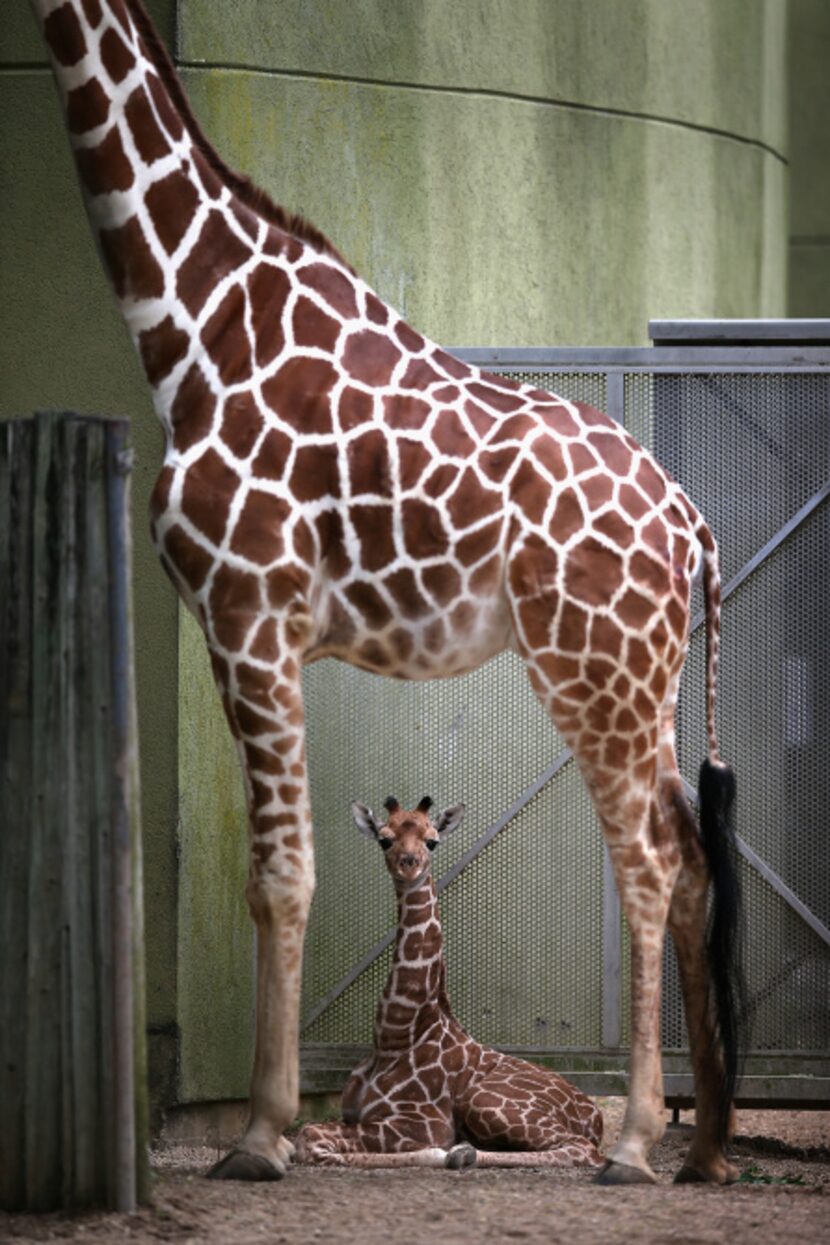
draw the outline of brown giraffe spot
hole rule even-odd
[[[281,319],[283,310],[291,288],[289,277],[281,268],[262,262],[249,276],[247,284],[251,313],[251,321],[254,334],[256,363],[261,367],[267,366],[284,348],[285,342]]]
[[[404,389],[425,390],[432,384],[446,380],[429,363],[422,359],[413,359],[409,364],[400,382],[400,387]]]
[[[198,315],[210,295],[222,279],[240,267],[251,256],[251,249],[229,226],[223,214],[214,208],[208,215],[202,226],[198,239],[179,269],[176,285],[177,295],[194,317]]]
[[[239,694],[248,701],[265,709],[271,709],[273,702],[273,690],[276,679],[273,673],[250,665],[245,662],[239,662],[235,668],[235,675]]]
[[[296,501],[302,503],[319,500],[324,497],[340,498],[340,485],[338,452],[337,445],[332,444],[299,446],[297,450],[289,482],[289,487]]]
[[[576,402],[574,404],[582,420],[586,425],[593,426],[597,426],[613,430],[617,432],[620,428],[611,417],[589,404],[582,402]]]
[[[184,236],[193,218],[198,202],[198,192],[185,174],[179,171],[175,171],[151,185],[145,196],[145,202],[157,236],[168,255],[173,254]]]
[[[676,598],[672,597],[667,603],[665,612],[671,627],[678,639],[683,639],[686,634],[688,619],[687,610],[678,602]]]
[[[299,295],[292,314],[292,325],[294,340],[298,346],[315,346],[332,354],[342,327],[339,322],[327,314],[315,303],[303,295]]]
[[[656,669],[649,685],[650,690],[658,703],[662,704],[664,699],[668,684],[668,677],[666,671],[662,666],[658,666]]]
[[[164,292],[164,276],[146,241],[141,224],[135,215],[118,229],[100,231],[99,239],[117,296],[122,299],[132,298],[137,300],[160,297]]]
[[[171,408],[171,420],[173,435],[173,443],[177,450],[184,452],[210,434],[213,424],[213,414],[216,403],[216,399],[205,378],[198,364],[194,362],[186,373],[181,382]]]
[[[665,478],[649,459],[644,458],[635,476],[635,480],[644,493],[656,504],[662,501],[666,495],[667,489]]]
[[[342,317],[346,319],[357,317],[358,312],[356,295],[351,281],[344,273],[327,263],[316,262],[298,269],[297,277],[305,285],[313,289]]]
[[[76,148],[75,155],[80,176],[90,194],[94,196],[127,190],[133,183],[134,175],[132,167],[126,155],[117,127],[113,126],[99,145],[91,148]]]
[[[345,590],[345,596],[349,601],[360,613],[371,630],[379,630],[386,626],[392,619],[392,613],[385,600],[373,585],[363,580],[358,580],[347,586]]]
[[[103,14],[99,0],[82,0],[82,5],[83,11],[91,27],[95,30],[100,22]]]
[[[468,386],[468,390],[476,400],[480,401],[486,406],[505,414],[515,411],[524,403],[524,399],[521,395],[506,392],[489,384],[477,382],[471,382]]]
[[[68,129],[75,134],[82,134],[104,123],[108,117],[110,104],[109,99],[97,79],[92,77],[87,82],[68,93],[66,104]]]
[[[293,443],[291,438],[280,429],[272,428],[266,433],[252,466],[253,475],[259,478],[276,481],[282,478]]]
[[[450,614],[450,621],[453,628],[456,632],[466,632],[472,628],[476,620],[477,614],[476,608],[471,601],[460,601],[453,609]]]
[[[348,337],[342,355],[343,366],[352,377],[368,385],[381,386],[388,384],[394,369],[401,356],[401,352],[387,337],[382,334],[367,329],[358,331]]]
[[[565,570],[565,584],[568,595],[591,605],[607,605],[622,583],[624,575],[621,555],[603,545],[592,536],[588,536],[568,552]]]
[[[464,411],[478,435],[483,439],[490,431],[496,422],[496,417],[476,403],[468,399],[464,404]]]
[[[446,404],[454,403],[460,395],[460,390],[457,385],[451,384],[446,384],[438,389],[434,390],[433,395],[434,401]]]
[[[613,496],[614,486],[612,480],[604,475],[598,474],[580,481],[578,485],[590,509],[595,510],[609,502]]]
[[[224,461],[214,449],[210,448],[187,470],[182,495],[182,510],[198,530],[218,546],[224,537],[230,506],[239,483],[239,477]]]
[[[101,58],[105,69],[109,77],[114,84],[119,84],[135,65],[135,57],[112,26],[102,36],[99,47]]]
[[[407,491],[415,487],[427,467],[432,461],[432,456],[420,442],[402,437],[398,441],[399,477],[402,489]]]
[[[444,607],[457,597],[461,589],[461,582],[460,577],[455,567],[448,563],[444,563],[424,568],[421,574],[422,581],[425,588],[439,606]]]
[[[391,469],[386,438],[380,429],[373,427],[349,442],[347,453],[348,468],[352,496],[367,493],[383,497],[391,496]]]
[[[247,496],[235,527],[231,541],[231,550],[260,565],[267,565],[281,555],[284,549],[284,523],[290,512],[290,507],[283,499],[252,487]]]
[[[667,590],[667,568],[642,552],[636,551],[630,559],[629,566],[630,573],[635,581],[643,585],[656,595],[660,596]]]
[[[485,517],[501,510],[502,503],[499,492],[483,486],[472,467],[467,467],[462,474],[458,484],[451,497],[447,506],[451,521],[457,530],[462,530]]]
[[[87,51],[85,38],[78,18],[71,4],[67,2],[48,15],[43,24],[43,34],[56,60],[62,65],[69,67],[81,60]]]
[[[425,344],[424,338],[414,330],[405,322],[401,320],[396,323],[394,330],[395,334],[399,341],[407,351],[417,354],[424,348]]]
[[[373,419],[374,403],[373,395],[358,389],[347,387],[341,393],[338,406],[338,420],[341,428],[344,432]]]
[[[580,669],[579,663],[576,659],[553,653],[539,653],[536,658],[537,663],[545,676],[553,686],[561,684],[568,680],[573,680],[579,675]]]
[[[620,436],[613,433],[591,432],[588,437],[589,443],[596,449],[601,460],[612,472],[621,477],[627,475],[631,467],[632,455]]]
[[[634,520],[638,520],[650,511],[651,506],[634,486],[627,483],[621,486],[619,494],[620,503],[626,511]]]
[[[669,639],[668,629],[663,618],[660,618],[652,629],[649,639],[654,650],[658,653],[662,653],[665,649]]]
[[[392,631],[388,637],[389,642],[395,655],[401,663],[407,663],[411,657],[414,650],[414,641],[411,633],[400,627]]]
[[[340,514],[335,510],[324,511],[314,519],[320,546],[320,559],[326,566],[328,574],[333,580],[341,579],[351,568],[351,560],[346,550],[343,524]]]
[[[280,418],[304,433],[326,434],[333,432],[333,426],[329,393],[337,382],[338,374],[332,364],[322,359],[302,357],[294,357],[285,362],[275,375],[264,382],[262,386],[263,397]]]
[[[560,544],[564,544],[577,532],[584,526],[584,519],[577,495],[572,488],[566,488],[559,496],[550,524],[550,532],[553,538]]]
[[[614,674],[616,670],[616,666],[610,662],[600,658],[590,658],[585,665],[585,675],[589,682],[597,688],[602,689]]]
[[[430,606],[420,591],[416,578],[412,570],[406,566],[384,577],[382,582],[394,599],[404,617],[415,620],[431,612]]]
[[[519,617],[529,648],[538,650],[549,646],[551,637],[553,620],[556,608],[557,593],[551,588],[545,596],[538,596],[519,601]]]
[[[176,326],[171,316],[169,315],[157,325],[140,333],[138,343],[142,361],[149,383],[154,387],[172,371],[175,365],[186,356],[190,339],[188,334]]]
[[[237,699],[234,703],[234,713],[240,733],[249,737],[272,733],[276,727],[273,720],[258,713],[243,701]],[[270,799],[270,790],[260,787],[260,797],[254,796],[254,802],[259,805],[268,803]]]
[[[212,620],[212,633],[221,645],[233,653],[242,647],[250,626],[254,624],[261,608],[260,592],[256,576],[222,564],[215,574],[210,593],[210,609]]]
[[[591,703],[586,712],[586,721],[590,728],[602,735],[606,735],[610,727],[612,716],[616,707],[616,702],[613,697],[603,694]]]
[[[402,505],[402,516],[404,541],[407,552],[416,559],[423,559],[444,554],[448,550],[449,540],[441,514],[435,506],[419,499],[405,499]]]
[[[307,565],[311,565],[315,557],[314,541],[310,527],[302,517],[297,516],[292,535],[294,550],[297,556]]]
[[[557,630],[557,644],[560,649],[566,652],[581,652],[585,649],[588,617],[587,613],[566,598],[563,602]]]
[[[276,621],[272,618],[268,618],[260,625],[255,638],[250,648],[251,655],[260,660],[270,662],[277,662],[279,655],[278,635]]]
[[[401,429],[420,429],[430,415],[431,409],[428,403],[420,399],[403,395],[393,394],[383,398],[384,412],[384,421],[390,428]]]
[[[622,770],[626,768],[630,746],[629,740],[619,735],[612,735],[605,741],[603,764],[609,768]]]
[[[204,155],[198,148],[194,146],[191,150],[191,157],[196,174],[204,192],[205,198],[216,200],[220,198],[223,188],[223,183]]]
[[[366,293],[366,313],[367,317],[370,321],[379,325],[385,325],[388,320],[388,312],[384,303],[372,292]]]
[[[175,525],[165,534],[165,548],[170,560],[192,591],[196,592],[202,587],[213,564],[213,556],[200,546],[179,526]]]
[[[458,414],[453,409],[445,409],[440,411],[433,427],[431,435],[435,445],[441,453],[451,457],[467,458],[473,453],[476,447],[475,442],[470,438],[465,429]]]
[[[148,97],[143,87],[137,87],[130,96],[125,106],[125,116],[134,140],[137,151],[145,165],[149,166],[170,152],[170,146],[157,122]]]
[[[594,530],[605,536],[620,548],[625,549],[631,544],[634,539],[633,527],[620,515],[613,511],[608,511],[594,521]]]
[[[228,386],[245,381],[250,377],[252,370],[250,343],[244,320],[245,302],[243,291],[239,285],[233,285],[205,324],[201,334],[201,340],[208,354],[218,369],[221,381]]]
[[[512,494],[523,513],[530,522],[537,525],[541,524],[550,496],[550,487],[546,480],[540,476],[529,461],[525,459],[521,463],[513,478],[511,489]]]
[[[367,571],[378,571],[394,561],[396,556],[394,537],[392,508],[390,504],[362,504],[350,506],[349,514],[361,545],[361,564]]]
[[[536,438],[532,445],[532,452],[537,461],[545,468],[554,479],[561,482],[566,479],[569,473],[564,459],[564,455],[561,447],[555,439],[547,435],[543,434]]]
[[[501,558],[493,557],[476,569],[470,580],[470,588],[474,595],[484,595],[490,593],[501,580],[502,564]]]
[[[238,459],[246,459],[251,452],[264,424],[263,418],[251,393],[247,391],[231,395],[225,400],[219,436]]]
[[[632,588],[627,591],[615,608],[616,613],[622,623],[636,630],[642,630],[655,611],[656,607],[650,600],[643,596]]]
[[[629,736],[637,729],[638,723],[637,719],[632,710],[627,705],[617,709],[615,724],[615,728],[618,733]]]
[[[588,447],[578,442],[568,444],[565,448],[570,458],[572,475],[578,476],[596,469],[599,465],[597,458]]]
[[[469,365],[460,360],[441,349],[437,349],[432,352],[432,358],[438,366],[444,370],[447,374],[458,380],[466,379],[470,375],[472,370]]]
[[[623,633],[617,624],[609,617],[599,614],[592,619],[590,634],[590,652],[607,654],[613,658],[619,657],[622,647]]]
[[[512,416],[499,422],[497,429],[489,440],[490,446],[509,441],[521,442],[538,428],[538,423],[529,415],[524,414]]]
[[[511,560],[509,574],[509,581],[512,592],[518,597],[532,597],[543,596],[552,591],[557,569],[557,555],[539,535],[531,533],[527,536],[518,552]],[[490,528],[497,528],[498,524],[492,524]]]
[[[184,131],[181,120],[172,105],[166,90],[156,73],[148,72],[146,80],[157,114],[169,136],[176,141],[180,139]]]
[[[458,476],[460,468],[453,464],[440,464],[431,471],[423,486],[424,491],[429,497],[436,499],[444,494],[451,488]]]
[[[497,483],[501,483],[504,479],[520,451],[519,446],[504,446],[496,450],[485,450],[479,455],[478,462],[481,469],[487,477]]]
[[[626,662],[628,670],[635,679],[644,680],[651,671],[652,663],[651,653],[646,643],[635,637],[630,637],[628,642]]]
[[[562,405],[550,406],[545,405],[539,412],[546,425],[552,429],[557,436],[568,437],[574,437],[579,436],[582,430],[566,408]]]

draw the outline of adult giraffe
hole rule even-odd
[[[726,1182],[734,1176],[724,1153],[737,1063],[732,985],[731,867],[726,823],[733,777],[718,760],[714,720],[720,586],[715,543],[702,518],[677,486],[619,426],[594,409],[481,373],[433,346],[376,296],[315,229],[285,212],[222,162],[198,128],[165,50],[138,0],[31,0],[49,48],[89,215],[115,294],[139,352],[166,435],[165,459],[151,502],[152,531],[164,564],[204,631],[230,725],[238,741],[249,799],[251,855],[247,897],[257,933],[257,1021],[249,1124],[239,1147],[216,1168],[224,1178],[275,1179],[284,1173],[293,1148],[283,1135],[298,1103],[298,1007],[303,937],[314,881],[300,674],[303,664],[329,654],[380,673],[416,679],[461,673],[509,646],[525,657],[533,687],[575,753],[603,827],[632,936],[631,1094],[622,1131],[601,1179],[616,1183],[654,1180],[646,1156],[663,1129],[659,1004],[663,935],[668,921],[678,951],[695,1076],[698,1127],[681,1177]],[[709,754],[701,783],[702,837],[684,798],[673,748],[673,713],[687,639],[690,583],[702,559],[707,605],[707,711]],[[705,927],[709,872],[715,880],[714,973],[707,970]]]

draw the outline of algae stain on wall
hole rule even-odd
[[[253,929],[244,896],[248,862],[247,814],[239,760],[214,684],[203,634],[194,619],[180,606],[179,637],[179,799],[178,1010],[180,1033],[179,1102],[246,1096],[250,1072],[253,1010]]]

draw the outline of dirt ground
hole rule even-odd
[[[387,1245],[390,1237],[413,1245],[519,1241],[589,1245],[614,1241],[691,1243],[727,1242],[731,1245],[809,1245],[830,1240],[830,1112],[743,1111],[732,1153],[742,1172],[741,1182],[728,1188],[671,1184],[688,1142],[693,1112],[684,1112],[651,1156],[659,1186],[613,1189],[596,1187],[585,1172],[470,1170],[459,1172],[420,1170],[358,1172],[296,1167],[283,1182],[265,1185],[208,1183],[201,1174],[216,1157],[214,1150],[174,1148],[153,1154],[155,1178],[152,1204],[133,1215],[92,1214],[31,1216],[0,1214],[0,1242],[58,1241],[107,1242],[235,1243],[277,1242],[289,1245]],[[612,1143],[621,1123],[624,1099],[600,1099],[606,1122],[606,1146]]]

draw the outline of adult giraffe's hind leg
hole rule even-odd
[[[298,1035],[303,940],[314,884],[310,805],[307,785],[299,662],[291,649],[269,653],[268,663],[252,658],[235,660],[213,648],[212,659],[228,717],[243,756],[250,819],[250,864],[246,895],[256,930],[256,1022],[249,1123],[239,1145],[208,1173],[213,1179],[276,1180],[285,1174],[294,1149],[283,1133],[296,1116],[299,1104]]]

